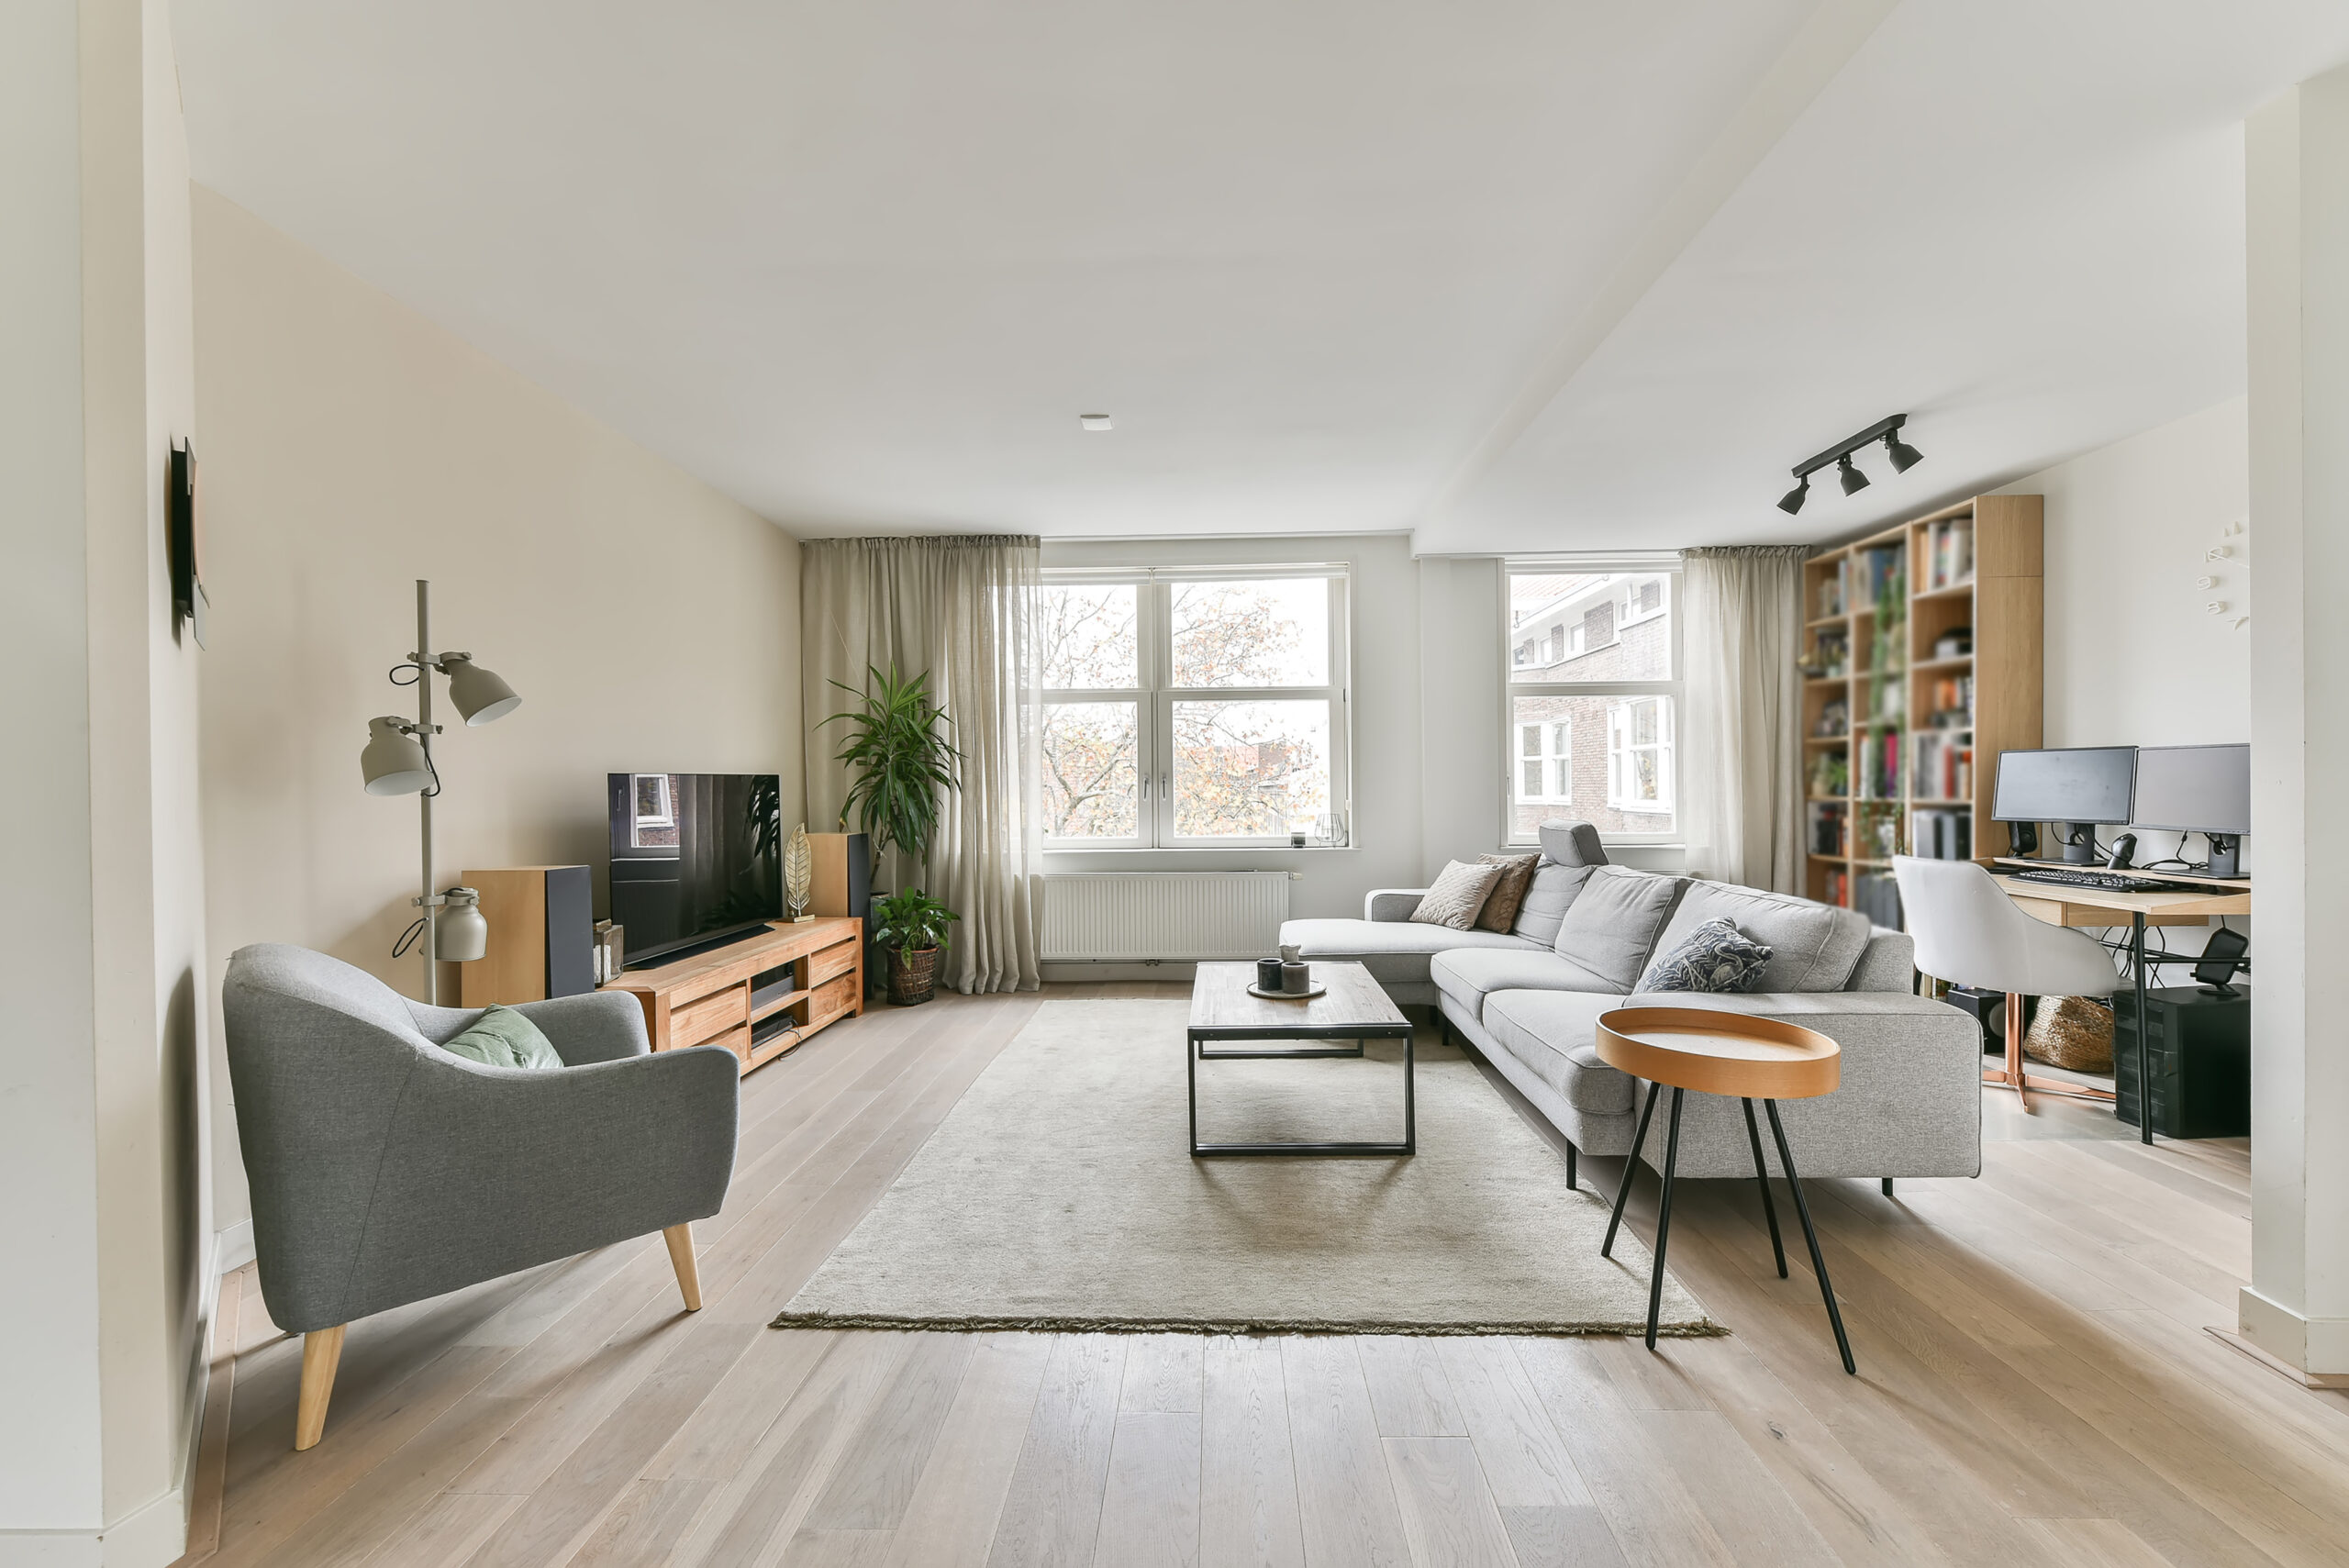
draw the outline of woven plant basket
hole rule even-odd
[[[2082,997],[2042,997],[2025,1035],[2022,1049],[2026,1056],[2065,1070],[2087,1073],[2110,1073],[2114,1065],[2114,1020],[2110,1009]]]

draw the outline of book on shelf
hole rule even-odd
[[[1920,857],[1954,861],[1972,859],[1971,829],[1973,818],[1969,810],[1937,808],[1917,810],[1914,814],[1912,852]]]
[[[1972,725],[1974,677],[1969,673],[1934,679],[1930,692],[1927,720],[1932,726],[1941,728],[1967,728]]]
[[[1971,581],[1974,574],[1974,528],[1971,517],[1948,519],[1930,525],[1926,533],[1924,571],[1926,592],[1958,586]]]
[[[1850,612],[1851,563],[1849,556],[1837,559],[1832,572],[1823,575],[1819,584],[1818,599],[1812,618],[1823,619],[1844,616]]]
[[[1917,731],[1913,739],[1912,798],[1934,800],[1969,800],[1973,794],[1973,751],[1970,740],[1959,739],[1960,732]]]
[[[1839,869],[1826,872],[1822,881],[1822,902],[1838,906],[1848,905],[1849,873]]]
[[[1843,858],[1850,854],[1849,811],[1843,803],[1814,802],[1809,805],[1809,839],[1811,853],[1828,857]]]
[[[1865,872],[1854,876],[1850,906],[1868,916],[1874,925],[1896,930],[1901,929],[1901,905],[1895,878],[1887,873]]]

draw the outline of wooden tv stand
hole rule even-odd
[[[802,922],[774,922],[766,932],[675,962],[629,970],[600,990],[632,993],[642,1006],[653,1051],[718,1043],[734,1052],[744,1073],[789,1051],[814,1033],[864,1008],[863,922],[856,917],[827,917]]]

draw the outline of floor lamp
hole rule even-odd
[[[421,877],[419,896],[411,902],[424,911],[393,951],[397,958],[415,941],[423,951],[426,1003],[438,1006],[438,962],[477,961],[486,953],[487,926],[473,889],[434,890],[432,803],[441,789],[430,749],[441,727],[432,721],[432,673],[437,671],[449,680],[449,700],[468,726],[484,725],[511,712],[521,700],[504,680],[463,652],[430,653],[429,582],[417,580],[417,650],[388,673],[393,685],[417,687],[419,711],[414,722],[394,715],[373,717],[361,761],[365,789],[374,795],[419,795],[421,813]]]

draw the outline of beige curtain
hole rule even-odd
[[[876,888],[922,887],[958,913],[941,978],[962,993],[1037,988],[1039,981],[1032,880],[1039,752],[1030,708],[1033,682],[1029,628],[1039,581],[1039,541],[1032,536],[930,536],[808,541],[803,558],[803,684],[809,733],[806,785],[810,827],[833,829],[848,788],[846,771],[834,758],[845,726],[819,721],[850,706],[868,687],[870,668],[929,673],[930,691],[952,722],[952,739],[962,752],[961,787],[947,799],[927,867],[893,852],[880,868]]]
[[[1688,869],[1692,874],[1787,893],[1802,892],[1802,775],[1800,728],[1801,576],[1808,546],[1694,549],[1684,553],[1685,712],[1676,736]]]

